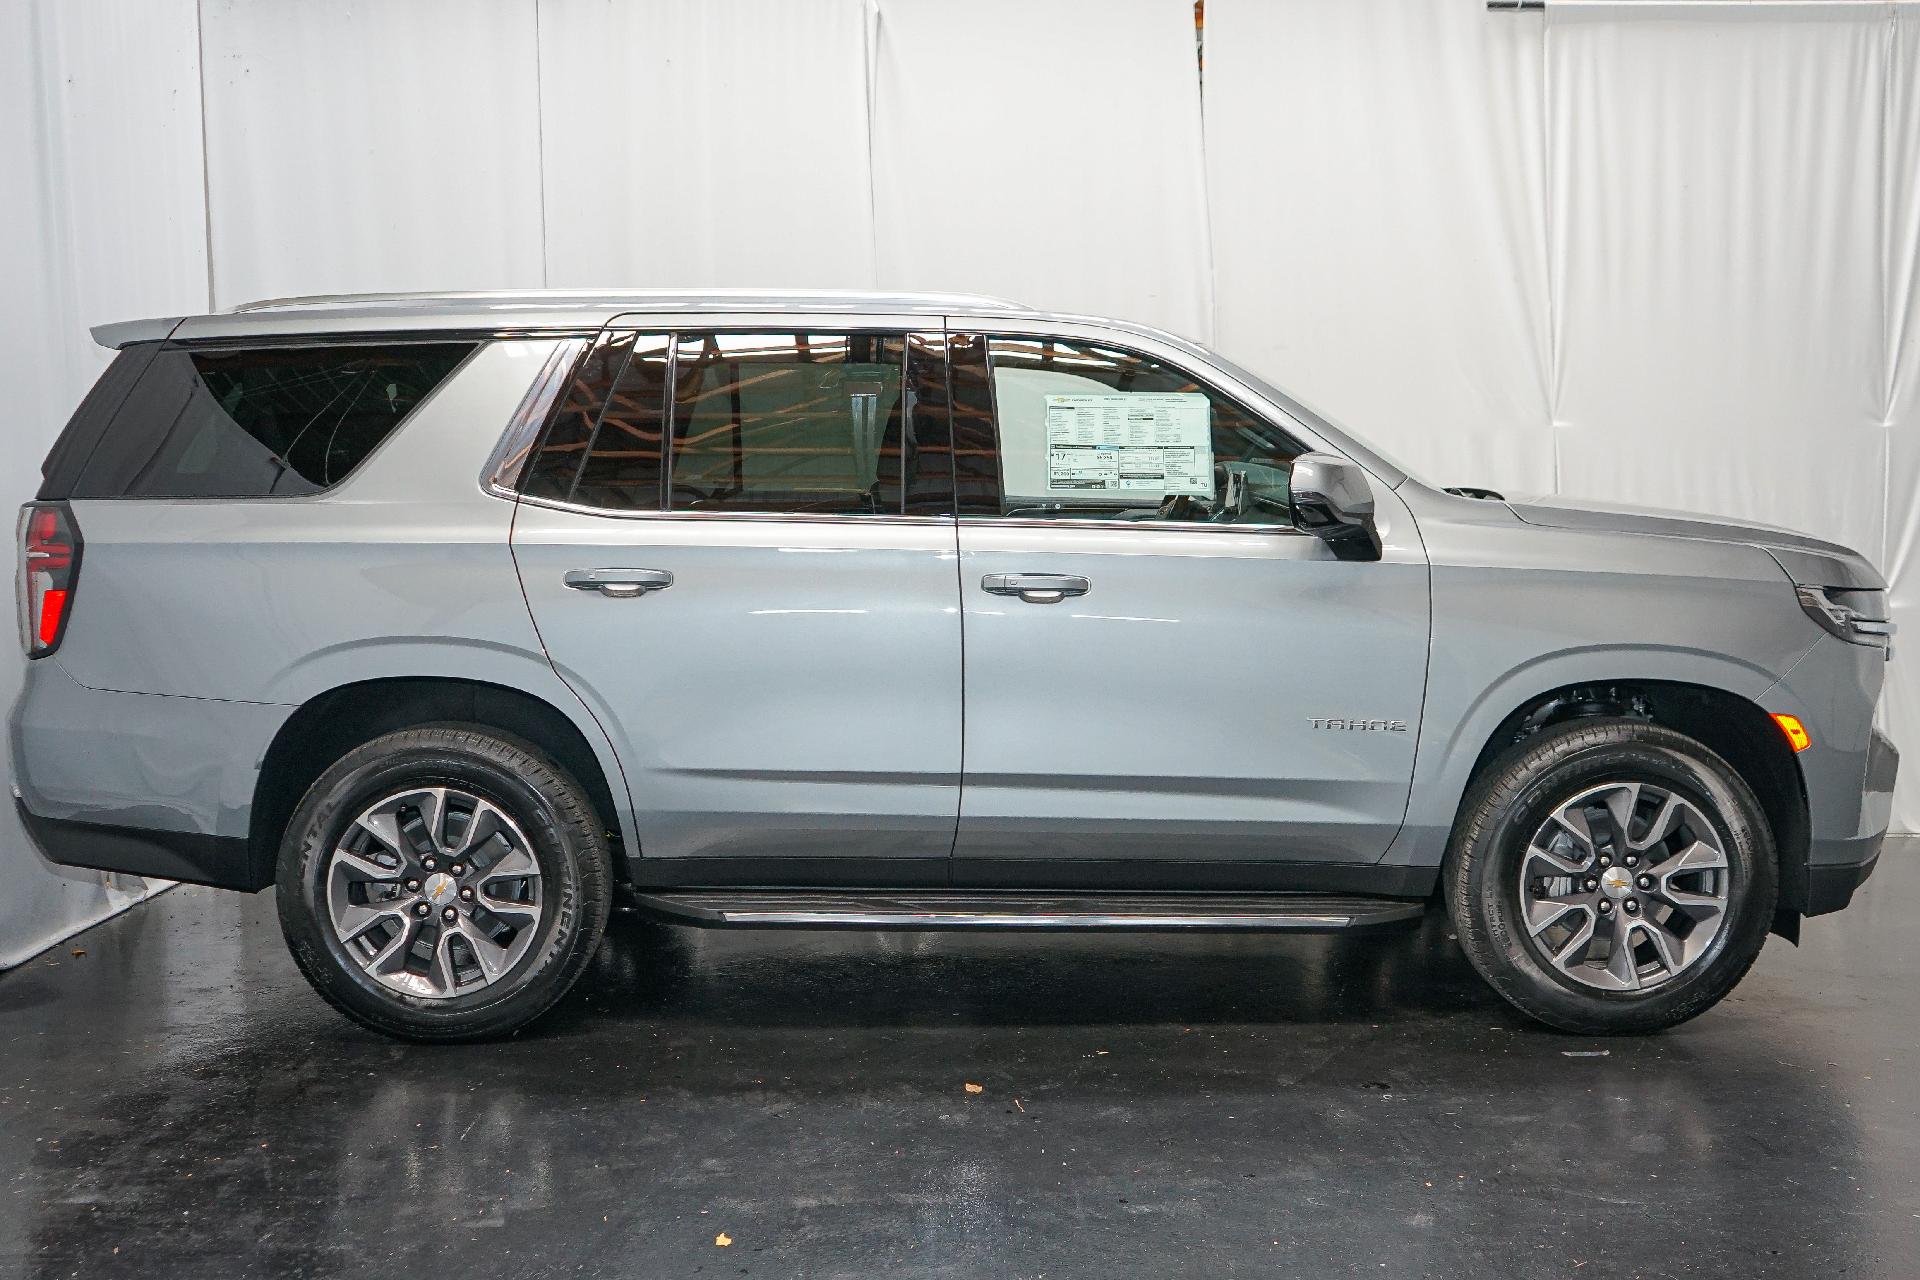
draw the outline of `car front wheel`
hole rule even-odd
[[[1579,1033],[1649,1032],[1676,1025],[1709,1008],[1731,990],[1757,958],[1771,923],[1777,888],[1776,854],[1768,824],[1750,788],[1722,758],[1694,739],[1660,726],[1627,719],[1588,719],[1556,726],[1526,740],[1492,765],[1470,790],[1448,854],[1444,877],[1449,910],[1470,962],[1509,1003],[1552,1027]]]

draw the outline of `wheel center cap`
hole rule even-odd
[[[1608,868],[1601,873],[1600,880],[1601,888],[1608,897],[1618,899],[1626,897],[1632,889],[1632,877],[1629,872],[1618,866]]]
[[[445,905],[453,899],[457,892],[457,882],[449,875],[443,872],[433,874],[424,882],[421,892],[426,901],[437,907]]]

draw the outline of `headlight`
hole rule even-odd
[[[1896,625],[1886,618],[1885,594],[1879,591],[1855,590],[1803,585],[1795,585],[1797,599],[1808,616],[1825,630],[1847,642],[1887,648]]]

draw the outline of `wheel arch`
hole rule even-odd
[[[255,783],[248,834],[250,864],[273,872],[285,826],[305,793],[326,768],[355,746],[392,731],[437,722],[470,724],[514,735],[544,752],[582,784],[608,834],[616,877],[624,877],[631,845],[624,836],[624,779],[596,724],[589,730],[547,700],[521,690],[477,680],[447,677],[384,677],[335,686],[305,701],[284,721],[265,751]]]
[[[1508,712],[1482,746],[1468,775],[1468,786],[1498,759],[1542,730],[1569,721],[1600,716],[1639,719],[1688,735],[1721,756],[1751,788],[1769,825],[1780,870],[1780,898],[1773,931],[1797,942],[1799,918],[1805,907],[1804,892],[1811,829],[1809,803],[1804,777],[1790,745],[1770,715],[1751,699],[1722,688],[1672,680],[1624,679],[1573,683],[1539,693]]]

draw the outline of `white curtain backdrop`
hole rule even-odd
[[[873,180],[880,287],[988,293],[1042,307],[1140,318],[1205,341],[1212,336],[1212,297],[1198,75],[1191,4],[1184,0],[976,0],[958,6],[931,0],[879,0],[875,80]]]
[[[552,287],[671,286],[694,280],[720,287],[805,287],[829,280],[849,289],[874,286],[874,243],[870,169],[868,57],[874,17],[863,5],[842,0],[742,0],[716,5],[667,0],[609,5],[603,0],[544,0],[540,7],[539,74],[543,128],[547,279]]]
[[[1403,464],[1441,484],[1477,484],[1523,492],[1551,492],[1554,473],[1550,425],[1546,201],[1540,17],[1490,13],[1472,0],[1364,0],[1210,0],[1207,15],[1205,98],[1208,197],[1212,217],[1219,347],[1335,419],[1362,431]]]
[[[1920,3],[1550,3],[1547,13],[1489,13],[1475,0],[1210,0],[1203,84],[1185,0],[309,0],[0,0],[0,266],[6,502],[30,496],[39,459],[104,360],[84,331],[105,320],[224,307],[259,297],[328,291],[646,285],[954,289],[1125,316],[1212,341],[1438,481],[1662,504],[1792,525],[1857,545],[1890,573],[1907,653],[1920,616]],[[17,960],[141,892],[49,868],[0,812],[0,965]],[[1894,662],[1885,719],[1920,757],[1920,658]],[[1903,779],[1895,825],[1920,830],[1920,766]],[[0,697],[10,697],[18,655],[0,660]]]
[[[0,433],[0,503],[11,529],[12,511],[37,488],[39,463],[69,413],[107,361],[85,330],[106,316],[176,312],[208,306],[206,219],[203,200],[198,29],[194,0],[144,0],[136,4],[27,4],[6,0],[0,6],[0,239],[0,379],[6,426]],[[24,960],[44,946],[145,896],[142,880],[55,869],[32,848],[8,803],[0,816],[0,968]],[[15,643],[0,644],[0,697],[10,703],[23,660]]]

